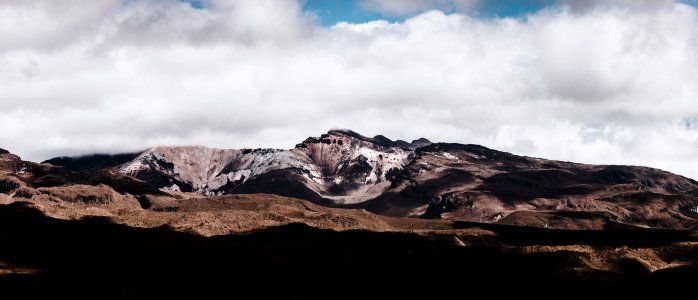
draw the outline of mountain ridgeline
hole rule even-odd
[[[140,153],[51,159],[45,162],[77,172],[119,172],[120,176],[135,177],[165,192],[208,195],[264,193],[303,199],[325,206],[363,209],[386,216],[409,217],[573,229],[601,229],[620,226],[681,229],[698,228],[698,182],[661,170],[646,167],[590,165],[519,156],[474,145],[435,143],[423,138],[412,141],[393,141],[383,136],[369,138],[349,130],[332,130],[318,137],[310,137],[289,150],[265,149],[216,149],[198,146],[176,147],[155,147]]]

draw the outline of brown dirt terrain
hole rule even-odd
[[[379,216],[360,209],[341,209],[319,206],[303,200],[265,194],[251,194],[202,197],[194,194],[178,193],[174,195],[145,195],[137,197],[119,194],[105,186],[94,186],[75,185],[57,188],[40,188],[32,198],[13,198],[5,200],[4,203],[23,202],[38,209],[48,216],[59,219],[76,220],[96,216],[108,218],[112,222],[135,227],[152,228],[166,226],[175,230],[208,236],[250,232],[265,228],[300,223],[317,228],[340,231],[345,230],[398,231],[415,231],[450,228],[450,222],[395,218]]]

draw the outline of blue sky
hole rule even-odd
[[[378,13],[374,13],[366,11],[360,8],[354,0],[340,1],[316,0],[308,0],[304,7],[305,11],[311,11],[317,15],[319,19],[318,21],[324,26],[331,26],[339,22],[362,23],[378,19],[384,19],[392,22],[400,20],[397,18],[389,17]]]
[[[339,22],[358,23],[363,23],[375,20],[386,20],[392,22],[401,21],[417,14],[411,14],[399,16],[395,16],[378,12],[372,11],[362,8],[360,4],[361,0],[305,0],[304,10],[314,13],[318,18],[319,23],[323,26],[332,26]],[[555,4],[556,0],[474,0],[473,2],[477,4],[467,13],[474,16],[486,18],[497,17],[521,17],[531,13],[534,13],[544,8]],[[193,8],[202,9],[206,8],[205,1],[199,0],[178,0],[190,3]],[[698,0],[679,0],[677,1],[694,6],[698,6]],[[452,13],[455,11],[452,10],[445,13]]]
[[[187,1],[191,4],[191,6],[198,9],[202,9],[204,8],[204,4],[201,1],[195,0],[191,1]]]
[[[331,26],[339,22],[343,21],[351,23],[361,23],[379,19],[387,20],[392,22],[397,21],[401,21],[410,16],[395,17],[365,10],[359,5],[357,0],[343,0],[339,1],[317,0],[307,0],[304,9],[315,13],[318,17],[320,23],[324,26]],[[489,0],[487,1],[481,1],[474,9],[471,14],[484,17],[516,17],[535,12],[555,2],[551,0]],[[448,14],[453,11],[447,11]]]
[[[303,8],[307,11],[311,11],[318,16],[320,24],[324,26],[331,26],[339,22],[360,23],[381,19],[393,22],[403,20],[414,15],[405,15],[397,17],[367,10],[361,7],[360,0],[307,0]],[[475,6],[467,13],[474,16],[487,18],[494,17],[521,17],[555,4],[556,0],[479,0]],[[680,2],[695,6],[698,6],[698,0],[680,0]],[[451,13],[455,11],[444,11],[447,13]]]

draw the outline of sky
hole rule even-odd
[[[654,166],[698,180],[698,14],[695,1],[649,0],[516,0],[358,0],[354,1],[280,0],[237,1],[121,0],[88,1],[58,0],[32,0],[0,2],[0,147],[36,162],[57,156],[136,151],[157,145],[202,145],[224,148],[290,148],[309,136],[316,136],[333,128],[348,128],[368,136],[381,134],[394,139],[412,140],[423,136],[435,141],[479,144],[515,154],[586,163]]]
[[[370,0],[366,1],[339,1],[317,0],[308,0],[303,3],[303,9],[312,12],[317,18],[318,23],[323,26],[332,26],[339,22],[358,23],[363,23],[380,19],[392,22],[402,22],[408,18],[432,9],[436,9],[448,14],[455,13],[464,13],[472,16],[483,17],[522,17],[528,14],[533,13],[556,3],[552,0],[497,0],[493,1],[457,0],[453,1],[449,0],[429,0],[425,1],[415,0],[381,1]]]

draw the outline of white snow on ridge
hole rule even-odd
[[[380,181],[385,181],[386,172],[394,168],[399,169],[403,169],[408,162],[411,152],[399,149],[392,153],[384,152],[368,148],[362,147],[357,149],[354,155],[354,159],[361,155],[367,158],[369,163],[372,167],[374,172],[378,170],[381,175],[379,179],[376,175],[369,182],[376,183],[380,178]],[[369,181],[367,177],[367,184]]]
[[[319,173],[307,159],[289,151],[267,149],[251,150],[216,149],[197,146],[189,147],[156,147],[145,152],[131,162],[123,165],[118,170],[123,173],[133,175],[151,169],[172,176],[180,181],[190,183],[195,191],[206,194],[216,190],[231,182],[242,180],[243,182],[257,175],[278,169],[295,168],[306,169],[312,177],[320,177]],[[170,170],[165,168],[169,163],[174,167]]]
[[[442,155],[447,158],[453,160],[459,160],[458,157],[455,156],[447,152],[442,152]]]

